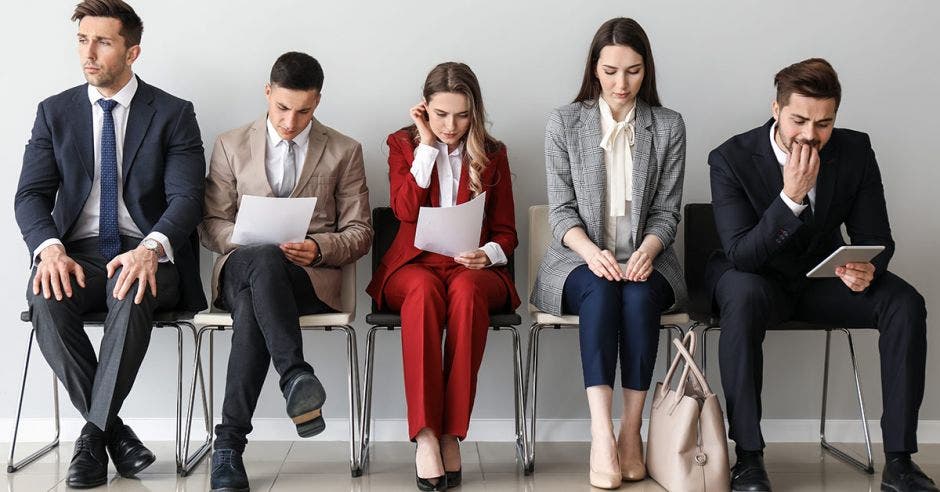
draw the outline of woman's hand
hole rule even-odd
[[[431,146],[433,146],[436,138],[430,127],[427,119],[428,117],[428,111],[426,101],[422,100],[421,102],[410,109],[410,116],[417,128],[420,139],[420,143]]]
[[[626,271],[624,277],[626,280],[634,282],[642,282],[648,279],[653,270],[652,260],[652,256],[641,249],[637,249],[630,257],[626,265]]]
[[[491,264],[490,259],[482,249],[478,249],[473,251],[462,253],[454,258],[455,261],[469,269],[481,269],[485,268]]]
[[[623,273],[612,252],[608,250],[597,249],[595,253],[587,258],[585,260],[590,270],[599,277],[603,277],[610,281],[619,281],[625,278]]]

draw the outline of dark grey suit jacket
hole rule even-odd
[[[553,239],[542,260],[530,300],[539,309],[554,315],[561,315],[564,282],[572,270],[584,262],[578,254],[562,244],[562,237],[573,227],[582,227],[595,244],[604,245],[607,207],[607,188],[604,150],[599,147],[601,139],[600,112],[596,104],[574,103],[555,109],[550,115],[545,134],[545,149],[550,225]],[[673,290],[676,301],[674,307],[683,305],[686,297],[686,289],[680,264],[672,247],[681,217],[681,201],[684,173],[686,140],[684,123],[679,113],[662,107],[652,107],[638,99],[636,107],[635,144],[633,155],[633,191],[631,217],[633,242],[638,245],[647,234],[654,234],[666,248],[653,262],[653,267],[666,278]]]
[[[201,136],[191,103],[173,96],[138,79],[140,84],[130,106],[123,150],[123,200],[133,221],[144,235],[154,231],[164,234],[170,241],[180,278],[179,310],[198,311],[206,307],[198,266],[198,243],[194,230],[201,220],[206,165]],[[94,149],[91,105],[85,83],[40,102],[31,136],[26,148],[14,205],[16,219],[30,254],[43,242],[51,238],[66,239],[81,211],[91,190],[94,177]]]

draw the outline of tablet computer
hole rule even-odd
[[[880,245],[878,246],[842,246],[835,251],[828,257],[806,274],[806,277],[813,278],[819,278],[836,277],[835,269],[850,263],[863,263],[868,262],[886,248]]]

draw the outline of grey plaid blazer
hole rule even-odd
[[[579,255],[560,242],[571,227],[582,227],[595,244],[604,245],[607,207],[607,189],[604,150],[599,147],[601,138],[600,113],[596,104],[573,103],[554,110],[549,117],[545,133],[545,150],[550,226],[553,238],[541,262],[530,300],[540,310],[555,315],[561,315],[563,286],[570,272],[584,262]],[[676,301],[672,310],[684,304],[686,297],[686,289],[680,264],[672,246],[681,216],[680,210],[684,174],[686,141],[684,121],[679,113],[662,107],[652,107],[638,99],[636,108],[635,143],[633,162],[632,235],[636,245],[648,234],[658,236],[665,248],[652,265],[667,279],[673,290]]]

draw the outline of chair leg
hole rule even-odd
[[[369,466],[372,422],[371,416],[372,404],[373,373],[374,361],[375,338],[376,333],[380,327],[376,326],[372,326],[368,332],[366,352],[365,375],[363,402],[360,427],[361,436],[360,441],[360,467],[364,473]]]
[[[827,402],[831,337],[831,330],[826,329],[826,346],[823,389],[822,408],[820,422],[820,443],[823,449],[849,464],[869,474],[874,474],[873,459],[871,447],[870,434],[864,404],[856,357],[855,358],[854,346],[850,331],[845,328],[840,329],[846,334],[851,362],[852,364],[859,407],[866,446],[867,458],[867,465],[834,446],[827,441],[825,434],[826,412]]]
[[[212,431],[211,404],[212,396],[210,379],[210,391],[207,395],[203,374],[201,353],[204,334],[209,330],[211,342],[211,331],[217,327],[205,326],[196,331],[194,325],[188,324],[194,338],[194,354],[193,369],[185,427],[185,433],[183,441],[178,473],[184,477],[189,475],[208,453],[212,447],[213,436]],[[190,455],[189,450],[197,383],[201,389],[206,437],[200,446]],[[211,379],[212,349],[210,341],[210,377]]]
[[[529,454],[525,472],[526,475],[533,473],[535,466],[535,450],[537,439],[536,435],[537,409],[538,367],[539,343],[539,338],[542,330],[550,325],[545,325],[533,323],[530,328],[529,340],[527,350],[527,362],[528,366],[526,372],[527,375],[524,381],[523,394],[528,401],[524,401],[524,407],[528,407],[531,403],[530,411],[528,409],[530,422],[528,432],[529,441],[528,452]]]
[[[347,375],[348,393],[350,436],[349,444],[350,454],[350,469],[352,478],[362,476],[361,455],[357,455],[361,448],[357,449],[357,427],[360,421],[362,410],[360,396],[360,382],[358,368],[358,356],[356,335],[354,329],[347,325],[336,327],[344,331],[347,342]]]
[[[510,330],[513,340],[513,352],[512,356],[513,362],[514,409],[514,416],[516,440],[516,447],[517,455],[522,465],[524,475],[531,475],[531,470],[529,467],[529,442],[526,430],[525,415],[525,400],[523,392],[523,386],[524,388],[520,336],[517,329],[513,326],[509,326],[500,328]]]
[[[58,382],[56,377],[53,373],[52,380],[53,385],[54,421],[55,434],[53,440],[35,452],[17,462],[14,461],[19,425],[21,417],[23,400],[24,396],[29,365],[33,342],[35,335],[35,328],[33,328],[30,333],[24,367],[15,423],[10,448],[7,470],[8,473],[14,473],[38,459],[57,447],[59,445],[60,429],[60,423],[58,389]]]
[[[707,345],[708,333],[711,331],[720,331],[720,326],[707,326],[702,330],[701,337],[701,349],[702,373],[707,379]]]

